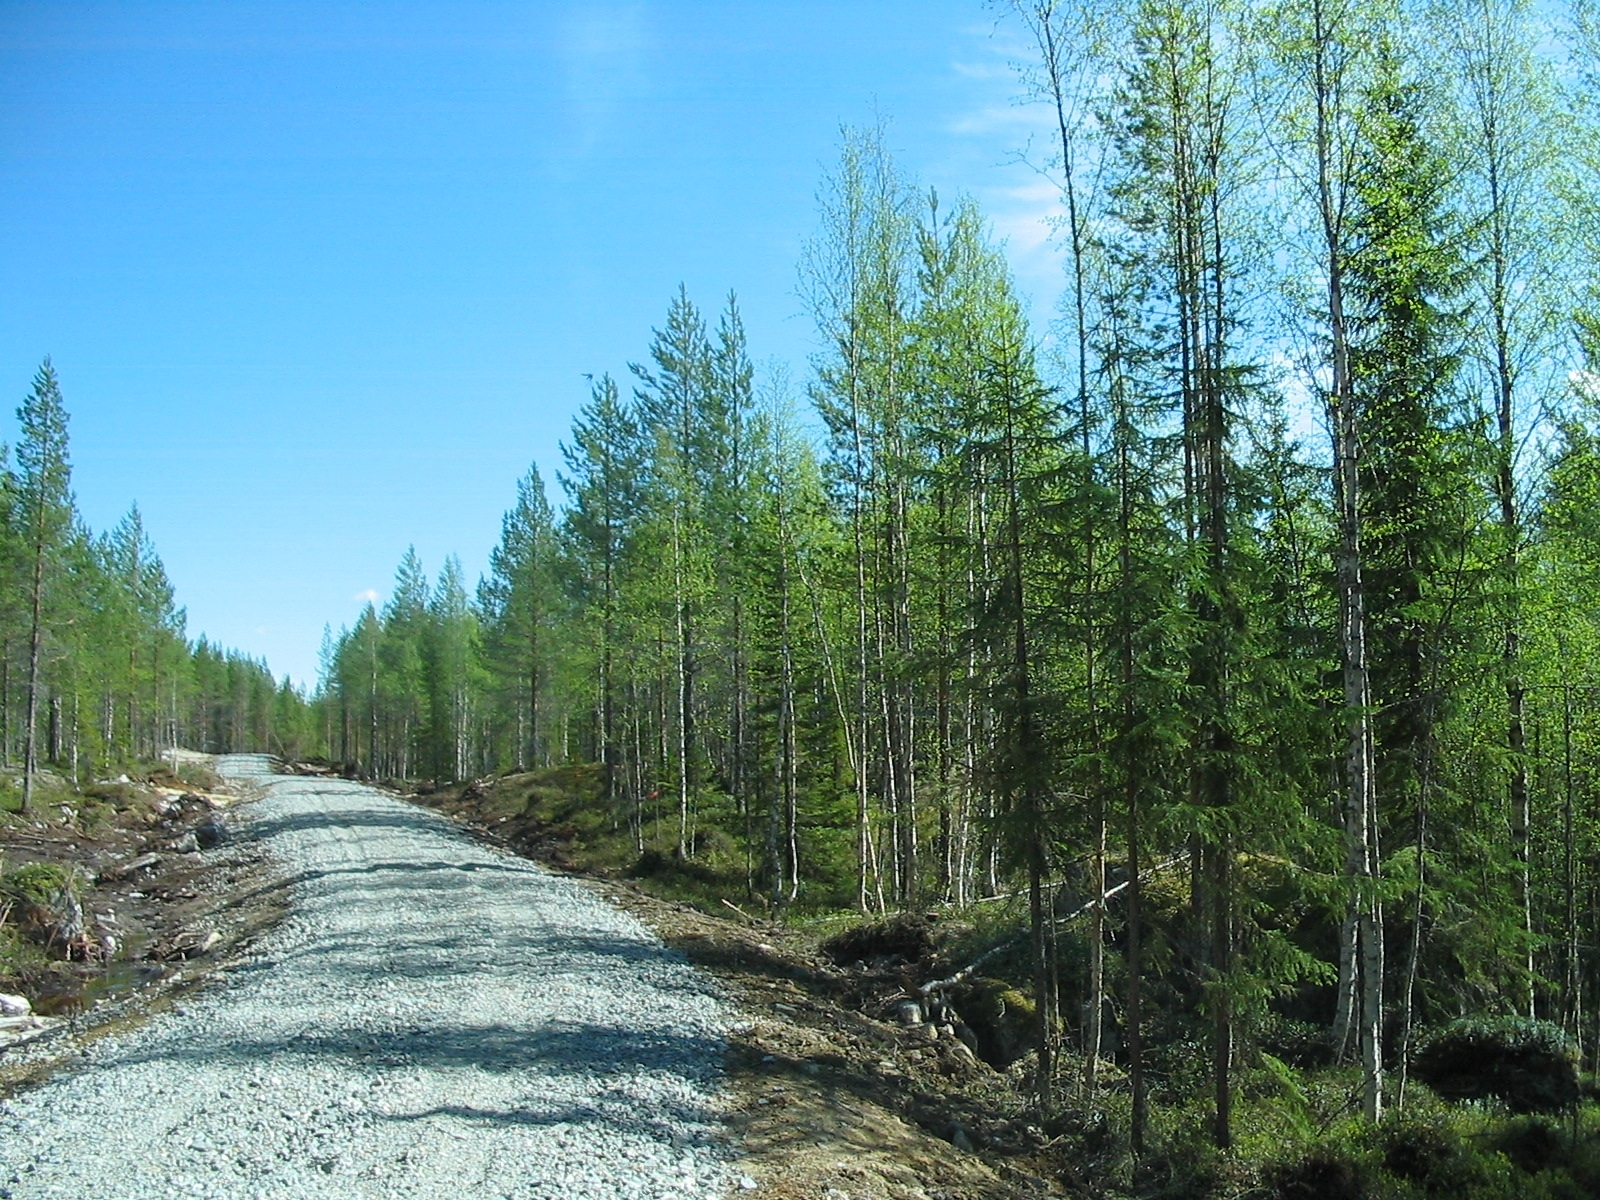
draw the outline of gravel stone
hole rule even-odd
[[[220,1198],[513,1197],[517,1200],[610,1200],[725,1196],[746,1182],[731,1170],[715,1111],[729,1010],[711,985],[637,922],[573,882],[467,838],[446,820],[349,781],[275,775],[262,755],[222,758],[221,773],[265,787],[236,836],[258,839],[289,873],[292,912],[227,979],[130,1033],[93,1044],[82,1067],[0,1104],[0,1180],[17,1200],[51,1195],[126,1200],[179,1195]]]

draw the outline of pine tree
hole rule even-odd
[[[24,736],[24,784],[22,807],[25,813],[31,806],[38,763],[37,743],[39,702],[42,688],[41,656],[47,632],[46,601],[73,518],[66,414],[54,368],[47,357],[36,374],[31,391],[19,409],[20,439],[16,448],[20,506],[22,510],[29,580],[29,649]]]
[[[589,400],[574,423],[571,442],[561,446],[568,472],[558,477],[570,500],[564,525],[566,551],[572,565],[571,584],[582,610],[595,657],[592,666],[593,755],[603,764],[607,805],[614,808],[621,784],[622,748],[618,738],[614,671],[621,595],[632,523],[637,514],[636,490],[641,458],[638,429],[609,375],[595,382]]]

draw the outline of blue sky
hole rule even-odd
[[[1037,112],[1015,105],[1017,36],[983,0],[715,3],[21,3],[5,0],[0,22],[0,438],[14,436],[14,410],[42,357],[53,355],[69,408],[78,506],[95,529],[107,528],[136,500],[189,615],[189,626],[309,683],[324,622],[350,623],[370,593],[385,594],[404,547],[414,542],[431,573],[454,551],[474,579],[483,569],[519,476],[537,460],[554,494],[559,444],[587,390],[583,372],[626,374],[681,280],[704,309],[717,310],[730,287],[740,295],[755,359],[787,362],[798,380],[815,341],[794,292],[799,247],[815,226],[814,196],[843,124],[888,119],[888,140],[905,170],[948,195],[967,190],[987,209],[1041,318],[1052,311],[1062,276],[1045,227],[1054,193],[1016,154],[1043,131]]]

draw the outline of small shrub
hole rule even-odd
[[[1296,1162],[1278,1165],[1268,1172],[1268,1181],[1277,1200],[1366,1200],[1376,1194],[1366,1170],[1357,1160],[1341,1147],[1318,1147]]]
[[[1453,1199],[1492,1191],[1497,1171],[1495,1162],[1486,1158],[1471,1144],[1442,1122],[1419,1119],[1401,1119],[1377,1129],[1383,1171],[1390,1177],[1411,1185],[1425,1196]]]
[[[1497,1098],[1518,1114],[1558,1112],[1572,1107],[1579,1098],[1576,1050],[1561,1028],[1548,1022],[1511,1017],[1460,1020],[1423,1038],[1412,1064],[1413,1074],[1443,1098],[1459,1102]]]
[[[628,873],[628,877],[634,879],[656,878],[668,873],[671,864],[669,858],[659,850],[651,848],[642,853]]]
[[[37,945],[22,935],[18,929],[0,920],[0,980],[15,980],[41,970],[49,963],[48,957]],[[5,913],[4,904],[0,901],[0,917]],[[5,990],[15,990],[10,986]]]
[[[77,872],[71,868],[55,864],[41,863],[27,863],[0,876],[0,896],[25,905],[41,906],[49,904],[62,895],[77,896],[80,890],[81,881]]]
[[[0,904],[10,910],[20,929],[35,940],[49,946],[71,947],[84,932],[84,917],[80,898],[83,880],[74,868],[53,864],[30,862],[0,876]]]
[[[1564,1163],[1568,1151],[1567,1140],[1548,1120],[1537,1117],[1524,1117],[1509,1123],[1497,1131],[1490,1144],[1500,1152],[1518,1169],[1527,1173],[1534,1174]]]
[[[120,811],[129,807],[143,794],[137,785],[114,782],[98,782],[86,786],[83,790],[84,797],[102,801]]]

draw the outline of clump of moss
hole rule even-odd
[[[20,930],[47,948],[60,947],[69,950],[84,933],[84,915],[81,900],[83,881],[81,874],[73,867],[47,863],[28,863],[0,875],[0,902],[15,919]]]
[[[1033,1000],[1004,980],[976,976],[953,990],[951,998],[957,1011],[975,1037],[979,1058],[1002,1070],[1018,1061],[1034,1048],[1037,1013]]]
[[[39,906],[51,905],[64,895],[77,899],[81,892],[82,877],[71,867],[47,863],[27,863],[0,875],[0,897],[22,905]]]

